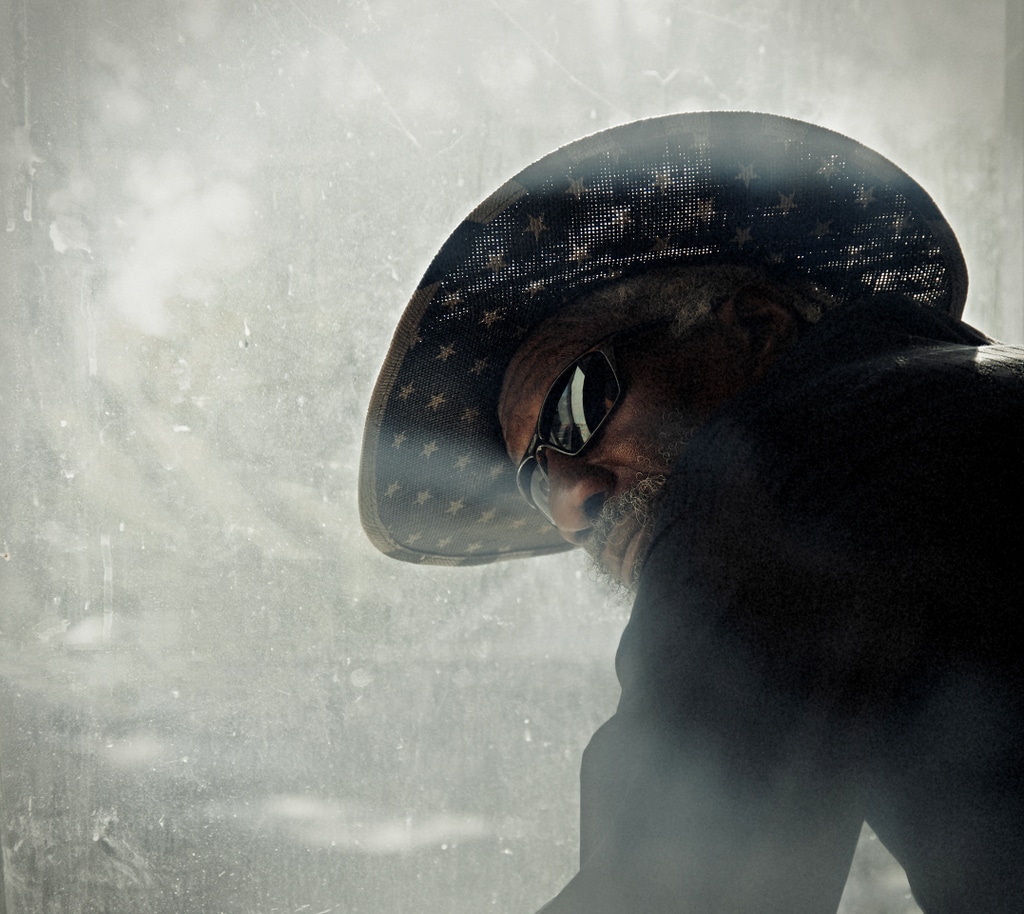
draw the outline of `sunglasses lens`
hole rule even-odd
[[[613,407],[620,393],[619,384],[604,352],[597,351],[584,356],[571,366],[555,383],[543,407],[538,426],[538,434],[541,442],[568,454],[577,454],[596,432]]]
[[[550,488],[546,450],[551,449],[570,456],[579,454],[597,432],[614,407],[621,393],[621,389],[608,355],[600,349],[583,355],[561,374],[551,387],[542,407],[534,439],[517,472],[517,483],[522,495],[554,525],[550,505]]]

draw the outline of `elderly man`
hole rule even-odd
[[[1019,565],[1024,358],[960,322],[967,276],[954,236],[925,191],[887,160],[843,136],[787,119],[750,113],[680,115],[615,128],[555,152],[508,182],[470,215],[438,253],[401,321],[369,409],[362,466],[361,507],[365,529],[382,551],[408,561],[463,565],[580,546],[637,597],[616,659],[622,694],[617,713],[595,734],[582,763],[581,870],[545,912],[832,912],[838,904],[862,821],[867,820],[904,867],[925,912],[1024,912],[1024,672],[1017,616],[1024,595]]]

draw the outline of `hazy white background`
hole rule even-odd
[[[0,553],[0,820],[11,912],[532,912],[575,871],[578,762],[583,745],[617,700],[611,660],[628,607],[607,598],[575,556],[465,570],[424,569],[384,560],[364,541],[355,512],[356,467],[365,405],[393,326],[434,251],[474,204],[521,167],[568,140],[636,118],[683,110],[757,109],[804,118],[855,136],[890,157],[928,187],[960,237],[972,276],[967,319],[1005,341],[1024,342],[1022,295],[1022,7],[1019,0],[444,0],[0,0]],[[849,913],[912,911],[900,875],[867,839],[843,903]]]

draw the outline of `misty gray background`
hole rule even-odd
[[[560,144],[616,123],[681,110],[756,109],[803,118],[854,136],[893,159],[928,188],[958,233],[972,274],[967,320],[1004,341],[1024,342],[1022,295],[1022,4],[1017,0],[434,0],[0,0],[0,684],[0,822],[10,912],[311,912],[533,912],[576,870],[579,753],[618,697],[611,661],[629,606],[606,595],[576,555],[462,570],[420,568],[383,559],[365,542],[356,515],[357,458],[365,405],[395,322],[433,253],[475,203],[519,169]],[[902,875],[867,832],[842,905],[847,914],[913,911]]]

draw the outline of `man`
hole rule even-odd
[[[363,523],[378,548],[404,560],[456,564],[582,547],[637,596],[616,660],[623,693],[616,714],[593,738],[582,763],[581,870],[545,912],[832,912],[838,903],[863,819],[901,862],[926,913],[1024,911],[1024,675],[1016,616],[1024,596],[1016,552],[1022,532],[1018,430],[1024,417],[1024,359],[959,322],[966,290],[965,266],[951,231],[923,190],[884,158],[830,131],[772,116],[720,113],[669,117],[616,128],[560,150],[522,172],[476,209],[440,250],[401,321],[369,409],[360,482]]]

